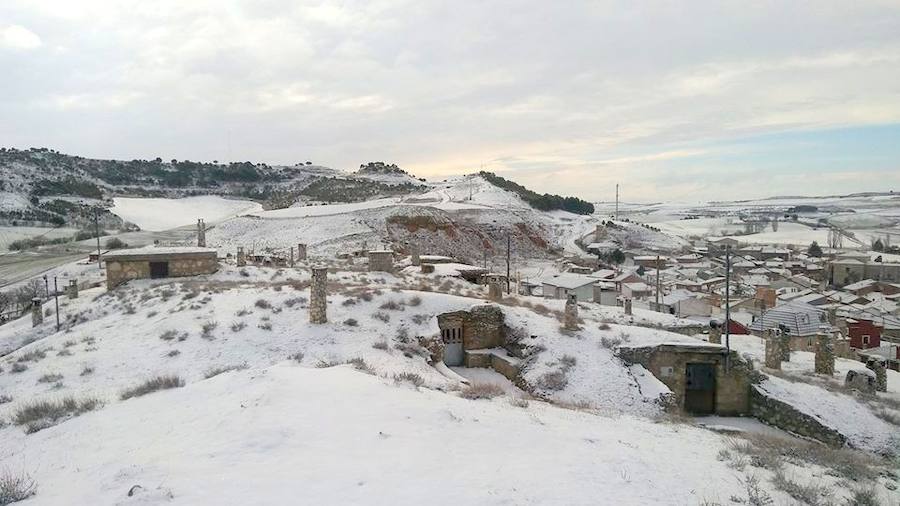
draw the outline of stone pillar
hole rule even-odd
[[[311,270],[312,276],[310,288],[309,319],[310,323],[317,324],[323,324],[327,322],[327,267],[313,267]]]
[[[789,362],[791,349],[790,347],[791,337],[789,333],[779,331],[777,335],[781,356],[781,360],[785,362]]]
[[[771,329],[765,330],[765,365],[767,368],[779,370],[781,369],[781,354],[780,337]]]
[[[420,259],[420,255],[418,246],[414,245],[410,245],[411,265],[415,266],[419,266],[421,262]]]
[[[575,295],[570,294],[567,299],[564,311],[564,329],[573,331],[579,329],[578,322],[578,309],[577,300]]]
[[[494,276],[489,277],[487,282],[488,286],[488,299],[496,301],[501,299],[503,295],[503,291],[502,284],[499,278]]]
[[[625,299],[624,300],[624,309],[625,315],[632,315],[632,300],[631,298],[627,298]]]
[[[885,392],[887,391],[887,385],[886,364],[884,359],[877,357],[869,357],[866,363],[866,367],[874,372],[876,376],[876,383],[875,387],[876,391]]]
[[[594,238],[595,242],[599,242],[601,238],[605,237],[605,229],[603,225],[601,224],[596,224]]]
[[[32,323],[33,327],[37,327],[39,325],[43,323],[42,299],[36,297],[32,299],[32,306],[31,310],[32,316]]]
[[[290,264],[288,264],[292,267],[294,267],[295,263],[294,250],[293,246],[290,247],[289,258]]]
[[[79,294],[78,284],[76,279],[70,279],[66,291],[67,297],[70,299],[77,299]]]
[[[237,266],[241,267],[246,266],[246,257],[245,255],[244,248],[240,246],[237,249],[237,256],[236,258]]]
[[[715,320],[710,320],[710,326],[708,342],[716,344],[721,344],[722,327],[720,323]]]
[[[197,236],[198,244],[197,242],[198,247],[206,247],[205,226],[203,219],[198,219],[197,226]]]
[[[824,329],[816,336],[815,359],[815,373],[828,375],[830,376],[834,374],[835,366],[835,356],[834,347],[830,333]]]
[[[307,259],[307,245],[303,243],[298,243],[297,248],[297,259],[298,261],[302,261]]]

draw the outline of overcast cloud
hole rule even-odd
[[[289,164],[308,160],[347,170],[369,160],[392,161],[421,176],[436,178],[486,168],[543,191],[577,194],[590,199],[611,199],[617,181],[631,200],[740,198],[776,194],[825,193],[900,188],[900,1],[722,2],[500,2],[356,1],[334,2],[187,0],[142,1],[2,0],[0,10],[0,146],[43,146],[92,157],[262,161]]]

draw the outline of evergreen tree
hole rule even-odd
[[[821,248],[815,240],[810,245],[807,252],[809,256],[818,258],[822,257],[823,253]]]

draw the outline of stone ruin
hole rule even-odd
[[[309,322],[315,324],[323,324],[327,322],[327,267],[312,267],[311,272],[310,296],[309,311]]]
[[[485,279],[488,289],[488,299],[494,301],[502,299],[503,295],[503,281],[501,276],[493,275],[486,275]]]
[[[205,234],[206,230],[205,223],[203,219],[198,219],[197,224],[197,247],[206,247],[206,236]]]
[[[36,297],[31,300],[32,305],[31,310],[32,322],[32,326],[36,327],[43,323],[42,300],[38,297]]]
[[[882,357],[867,357],[866,367],[875,374],[875,387],[876,391],[883,392],[887,392],[887,385],[886,362]]]
[[[780,370],[781,368],[782,355],[781,338],[782,338],[780,330],[768,329],[765,332],[765,358],[764,362],[766,367],[771,369]]]
[[[369,271],[389,272],[393,272],[393,252],[388,250],[374,250],[368,252]]]
[[[578,320],[578,312],[577,297],[573,294],[569,294],[564,309],[564,329],[570,331],[574,331],[579,329]]]
[[[239,246],[237,249],[236,260],[236,266],[241,267],[246,266],[247,262],[246,261],[246,255],[243,247]]]
[[[835,353],[833,341],[831,334],[824,328],[816,338],[815,349],[814,369],[816,374],[833,375],[835,370]]]
[[[847,372],[844,383],[846,387],[860,391],[860,392],[872,394],[876,391],[876,383],[877,379],[875,375],[872,371],[865,369],[855,369]]]
[[[711,320],[709,325],[710,327],[709,333],[708,342],[715,344],[721,344],[722,327],[720,323],[715,320]]]
[[[76,279],[70,279],[66,288],[65,289],[66,296],[70,299],[77,299],[79,294],[78,284]]]

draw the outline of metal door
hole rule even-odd
[[[711,414],[715,412],[715,395],[716,391],[715,370],[715,365],[707,363],[690,363],[686,365],[686,374],[684,404],[685,411],[695,414]]]
[[[464,360],[462,328],[450,328],[448,329],[442,329],[441,333],[444,346],[443,360],[446,365],[451,366],[463,366]]]
[[[154,279],[159,278],[163,278],[168,277],[169,273],[169,266],[168,262],[149,262],[150,270],[150,277]]]

